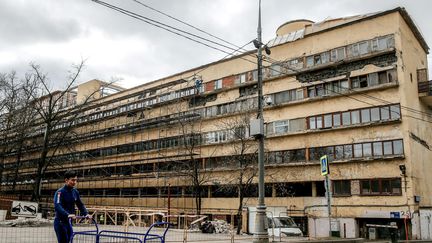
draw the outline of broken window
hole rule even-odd
[[[314,58],[314,65],[317,65],[321,64],[321,56],[319,55],[315,55]]]
[[[340,146],[335,146],[335,158],[336,160],[340,160],[343,159],[344,154],[343,153],[343,145],[338,145]]]
[[[359,79],[359,87],[361,88],[368,87],[368,82],[367,77],[365,74],[364,76],[360,76]]]
[[[347,145],[344,145],[344,158],[347,159],[348,159],[353,157],[353,148],[351,144]]]
[[[351,88],[354,89],[359,88],[360,86],[360,81],[359,77],[353,77],[351,80]]]

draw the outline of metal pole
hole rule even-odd
[[[258,149],[258,158],[259,180],[258,182],[259,194],[255,224],[256,230],[255,230],[253,242],[256,243],[265,243],[269,242],[268,232],[266,227],[267,223],[266,208],[264,198],[265,194],[264,173],[264,135],[262,130],[261,133],[258,137],[259,146]],[[258,70],[258,118],[260,121],[260,129],[262,129],[264,124],[263,117],[263,101],[262,78],[262,59],[261,24],[261,0],[259,0],[259,9],[258,28],[257,30],[259,46],[257,54]]]
[[[331,226],[331,202],[330,185],[328,175],[326,175],[325,178],[326,182],[327,202],[328,213],[329,231],[329,237],[333,236],[332,235]]]

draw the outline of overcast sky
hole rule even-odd
[[[0,0],[0,72],[8,72],[14,70],[21,74],[29,70],[29,62],[38,63],[50,77],[53,86],[60,87],[73,63],[78,63],[82,58],[86,60],[86,66],[80,78],[81,83],[95,78],[108,81],[113,78],[122,78],[120,85],[130,87],[161,78],[214,61],[221,59],[225,54],[196,43],[104,7],[89,0]],[[309,19],[313,21],[321,21],[327,18],[334,18],[387,10],[400,6],[405,7],[420,29],[429,46],[432,46],[432,37],[431,18],[432,1],[428,0],[319,0],[262,0],[263,43],[275,37],[275,30],[284,22],[295,19]],[[243,45],[256,37],[258,0],[139,0],[140,2],[164,12],[239,46]],[[176,27],[198,34],[203,34],[142,6],[132,0],[105,0],[109,3]],[[428,56],[430,70],[432,58]],[[253,49],[250,44],[247,49]]]

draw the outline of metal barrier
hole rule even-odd
[[[165,238],[168,230],[172,224],[168,222],[160,222],[152,224],[149,228],[145,233],[139,233],[118,231],[108,230],[103,230],[99,231],[98,223],[92,217],[92,221],[96,229],[92,230],[79,231],[75,232],[73,229],[72,220],[70,220],[72,231],[71,243],[89,243],[93,242],[97,243],[108,242],[114,242],[143,243],[156,242],[165,243]],[[166,227],[162,234],[155,234],[151,232],[154,227]],[[80,220],[85,219],[85,217],[77,216],[79,217],[75,217]]]

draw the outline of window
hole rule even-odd
[[[362,144],[354,144],[354,157],[358,158],[363,156],[362,149]]]
[[[344,155],[343,152],[343,148],[345,148],[341,145],[337,146],[335,146],[335,159],[340,160],[341,158],[342,160]]]
[[[351,122],[352,124],[356,124],[360,123],[360,111],[358,110],[354,110],[356,111],[352,111],[351,114]]]
[[[349,159],[353,157],[353,148],[351,144],[347,145],[344,145],[344,157],[345,159]]]
[[[324,115],[324,127],[327,128],[332,127],[332,115],[330,114],[326,115]]]
[[[221,89],[222,87],[222,79],[218,79],[220,80],[216,80],[214,84],[214,90]]]
[[[350,125],[351,123],[350,112],[343,112],[342,115],[342,124],[345,125]]]
[[[362,42],[358,44],[359,48],[359,54],[362,55],[367,54],[369,51],[369,45],[368,41],[364,41],[366,42]]]
[[[342,48],[333,49],[331,52],[331,61],[336,61],[341,60],[345,58],[345,47],[340,47]]]
[[[316,129],[316,121],[315,117],[310,117],[309,120],[309,129]]]
[[[365,123],[370,122],[370,110],[368,109],[362,109],[361,112],[361,117],[362,123]]]
[[[363,157],[371,157],[372,155],[372,144],[370,143],[364,143],[363,146]]]
[[[368,74],[368,82],[369,86],[375,86],[379,84],[379,80],[378,73],[370,73],[372,74]]]
[[[300,100],[304,98],[303,93],[303,89],[297,89],[296,92],[296,96],[297,100]]]
[[[341,125],[341,114],[339,113],[335,114],[333,114],[333,125],[336,127]]]
[[[288,125],[288,121],[286,120],[284,121],[275,121],[274,124],[274,131],[276,134],[281,133],[287,133],[289,129]]]
[[[315,93],[315,88],[313,85],[312,87],[308,87],[308,97],[315,97],[316,96]]]
[[[314,64],[314,56],[308,56],[306,59],[306,67],[312,67]]]
[[[383,143],[384,149],[384,155],[392,155],[393,151],[392,153],[392,142],[390,141],[385,142]]]
[[[394,179],[375,179],[361,180],[360,182],[361,190],[361,194],[364,195],[400,195],[401,193],[401,181],[398,177]]]
[[[359,79],[359,87],[361,88],[368,87],[368,81],[367,76],[360,76]]]
[[[333,194],[336,196],[347,196],[351,195],[351,181],[349,180],[335,180],[337,181],[332,181],[333,187]]]
[[[321,56],[319,55],[315,55],[314,58],[314,64],[317,65],[321,64]]]
[[[373,152],[374,156],[381,156],[383,155],[382,146],[382,142],[374,142],[373,145]]]
[[[371,113],[371,121],[379,121],[380,119],[380,113],[379,108],[372,108],[370,109]]]
[[[390,111],[389,107],[385,106],[387,107],[380,107],[381,119],[382,120],[389,120],[390,118]]]
[[[316,119],[316,127],[317,129],[322,128],[322,116],[317,116]]]
[[[302,131],[306,129],[306,119],[304,118],[298,118],[300,119],[295,119],[289,120],[289,130],[292,132],[298,131]]]
[[[287,91],[283,91],[285,92],[276,93],[274,96],[275,104],[279,104],[289,101],[289,92]]]
[[[398,120],[396,119],[400,119],[401,115],[400,110],[400,106],[398,105],[391,105],[390,107],[390,111],[391,119]]]
[[[393,154],[398,155],[404,154],[403,153],[403,145],[402,140],[397,140],[393,141]]]
[[[330,52],[323,52],[325,53],[321,53],[321,62],[324,64],[330,62]]]
[[[353,77],[351,80],[351,85],[353,89],[361,87],[360,86],[360,82],[359,84],[360,80],[359,77]]]
[[[323,84],[318,84],[320,85],[316,85],[316,95],[319,96],[323,96],[324,94]]]

